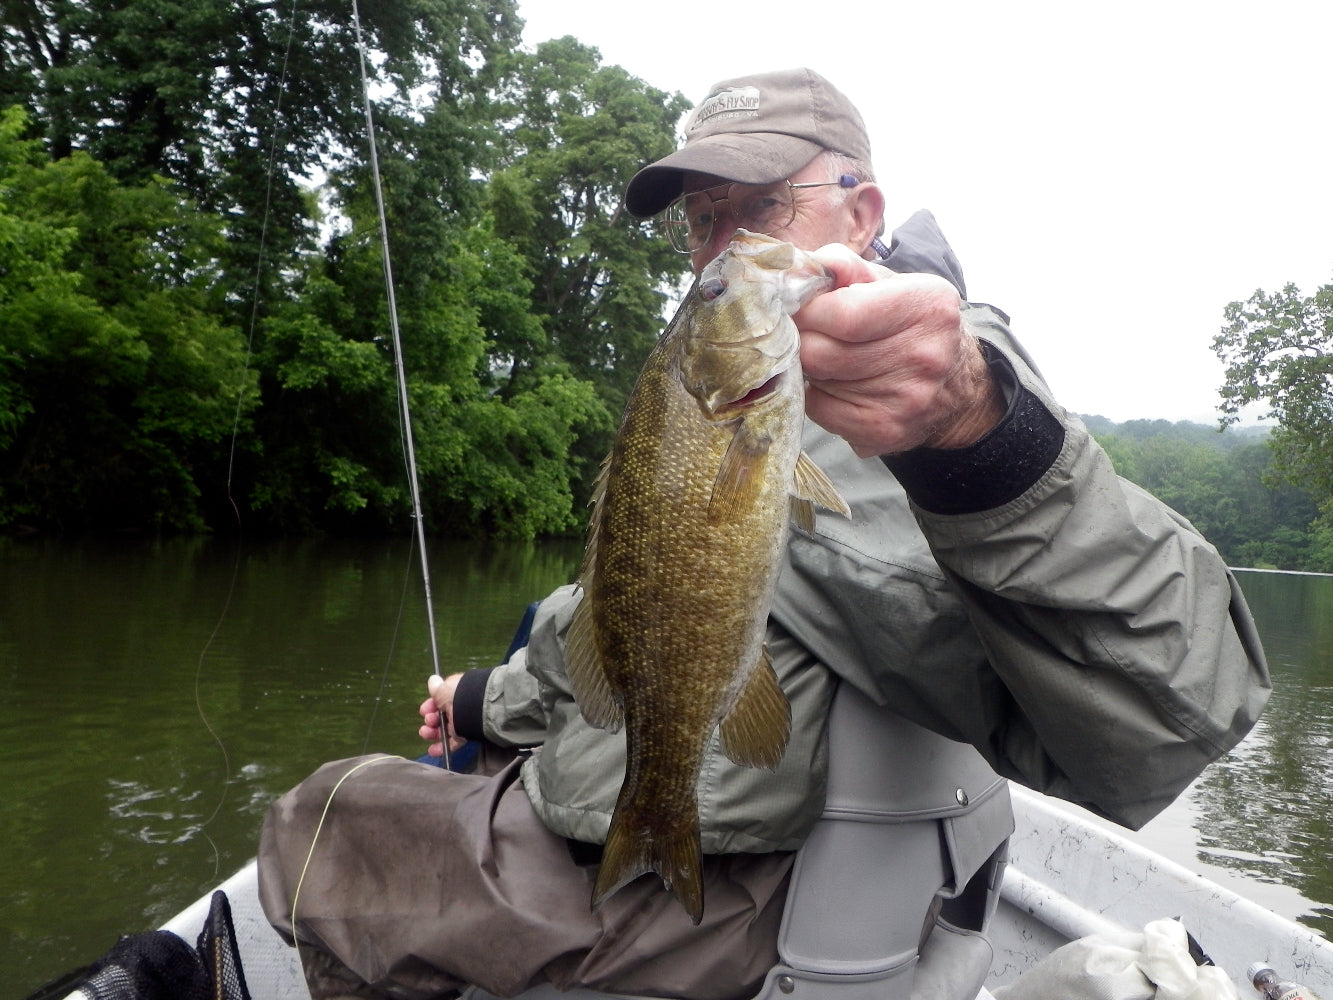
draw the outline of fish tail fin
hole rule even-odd
[[[653,831],[645,836],[639,824],[625,821],[619,809],[614,815],[603,852],[603,859],[593,891],[592,908],[596,911],[607,898],[640,875],[650,872],[658,874],[667,889],[675,895],[695,925],[701,922],[703,907],[700,831],[697,820],[669,831]]]

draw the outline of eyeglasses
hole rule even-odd
[[[794,190],[831,186],[854,188],[862,182],[851,174],[843,174],[835,181],[794,183],[786,179],[763,187],[734,182],[683,195],[666,208],[659,220],[673,249],[680,253],[690,254],[708,245],[711,239],[719,205],[726,201],[736,227],[768,235],[789,226],[795,218]],[[711,197],[717,191],[723,191],[722,197]]]

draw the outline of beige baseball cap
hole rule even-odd
[[[849,99],[818,73],[801,68],[735,78],[714,84],[708,96],[692,112],[685,125],[685,144],[677,151],[641,169],[630,181],[625,192],[625,206],[631,214],[642,219],[657,214],[682,193],[685,173],[700,172],[743,183],[765,184],[784,179],[814,159],[824,149],[871,162],[870,145],[862,117]]]

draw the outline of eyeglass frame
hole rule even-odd
[[[716,212],[710,218],[707,231],[696,246],[691,246],[691,237],[688,217],[673,220],[667,217],[678,206],[683,206],[686,199],[692,196],[724,188],[729,193],[721,198],[711,199],[710,205],[725,201],[732,205],[730,191],[738,184],[751,187],[760,186],[738,181],[732,181],[685,193],[673,200],[659,215],[658,224],[665,232],[669,244],[675,252],[688,255],[706,247],[711,241],[716,220]],[[844,173],[837,180],[818,182],[796,182],[786,179],[792,216],[780,226],[772,227],[768,235],[787,227],[795,220],[795,201],[790,192],[800,189],[834,186],[849,189],[859,186],[863,181],[853,175]]]

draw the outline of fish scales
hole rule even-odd
[[[585,593],[571,627],[566,656],[575,697],[590,725],[626,730],[627,762],[593,896],[593,906],[645,871],[656,872],[697,924],[703,909],[696,782],[712,732],[721,724],[723,750],[740,765],[775,767],[787,743],[791,713],[763,649],[763,636],[794,501],[808,524],[812,501],[848,514],[832,485],[799,451],[804,412],[797,332],[789,314],[832,283],[825,270],[805,254],[772,238],[740,233],[727,250],[705,269],[645,365],[631,396],[598,486],[580,583]]]

